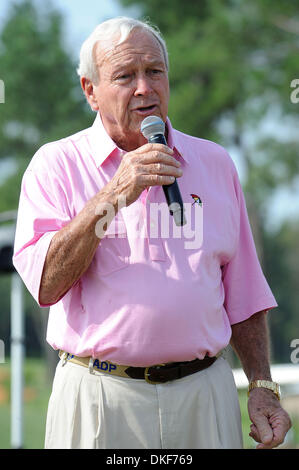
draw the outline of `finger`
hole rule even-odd
[[[261,443],[259,443],[256,447],[256,449],[271,449],[275,447],[281,443],[279,442],[277,442],[273,440],[271,442],[267,444]]]
[[[255,441],[260,443],[261,442],[261,438],[260,437],[257,429],[255,425],[253,423],[250,427],[251,432],[250,430],[249,436],[253,438]]]
[[[175,180],[175,177],[170,175],[158,175],[150,174],[148,175],[142,175],[142,183],[145,187],[148,186],[168,185],[172,184]]]
[[[169,176],[173,176],[178,177],[182,176],[182,172],[183,173],[181,169],[176,167],[161,163],[156,163],[158,164],[152,164],[147,166],[146,171],[152,174],[153,174]]]
[[[129,153],[124,156],[122,162],[123,166],[126,165],[138,167],[145,165],[149,165],[159,163],[161,163],[176,167],[177,168],[181,167],[180,162],[176,158],[169,154],[156,151],[141,154],[133,153]]]
[[[285,434],[284,432],[278,432],[276,435],[275,430],[273,430],[273,438],[270,443],[264,444],[266,443],[260,443],[257,447],[257,449],[270,449],[274,448],[278,446],[284,442]]]
[[[150,164],[160,162],[158,163],[163,163],[171,165],[176,167],[180,167],[181,165],[179,161],[176,158],[169,154],[156,151],[154,151],[144,155],[139,161],[143,163],[141,164]]]
[[[156,158],[156,157],[153,158],[149,155],[140,161],[133,163],[138,172],[146,173],[169,174],[169,172],[173,172],[173,176],[182,176],[182,171],[180,170],[181,164],[173,156],[160,154],[160,156]]]
[[[167,153],[168,154],[173,155],[174,151],[173,149],[172,149],[166,145],[157,143],[148,143],[136,149],[135,152],[139,154],[147,153],[156,151],[159,152]]]
[[[251,433],[250,431],[249,436],[253,438],[258,444],[256,447],[256,449],[270,449],[276,445],[273,438],[269,444],[265,444],[261,442],[261,439],[258,431],[255,425],[252,424],[250,427],[251,429]]]
[[[286,412],[282,409],[280,409],[279,412],[272,416],[269,420],[271,426],[273,430],[273,441],[275,446],[280,445],[284,441],[286,434],[290,428],[291,426],[291,422],[289,417]]]
[[[260,442],[267,445],[268,444],[272,441],[273,437],[273,431],[270,425],[266,416],[260,414],[260,415],[255,416],[254,423],[252,423],[256,426],[257,432],[260,438]]]

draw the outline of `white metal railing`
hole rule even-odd
[[[271,365],[271,372],[272,380],[279,383],[282,386],[293,386],[296,390],[298,386],[298,395],[299,393],[299,364],[280,364],[276,365]],[[243,370],[244,369],[234,369],[233,372],[234,377],[237,388],[241,389],[248,387],[248,380]]]

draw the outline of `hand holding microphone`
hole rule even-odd
[[[120,164],[114,176],[106,186],[105,191],[109,193],[111,198],[117,201],[120,196],[125,201],[125,205],[128,206],[137,200],[140,195],[147,187],[161,185],[163,188],[169,208],[170,214],[174,216],[175,224],[182,225],[186,222],[182,211],[183,205],[175,178],[180,177],[182,173],[179,162],[173,156],[173,150],[168,147],[163,133],[165,126],[162,120],[156,116],[150,116],[144,120],[142,124],[149,118],[160,125],[156,134],[154,142],[149,134],[149,143],[141,146],[134,150],[127,153],[123,156]],[[146,133],[152,134],[152,127],[148,125]],[[162,131],[161,138],[159,134],[161,130],[161,122],[162,124]],[[163,142],[158,141],[162,138]]]
[[[173,184],[163,185],[163,189],[170,212],[171,215],[173,215],[175,222],[177,226],[181,226],[185,224],[186,220],[184,214],[184,210],[183,203],[178,185],[176,178]],[[141,131],[143,135],[148,141],[150,143],[159,143],[167,145],[167,143],[164,135],[165,131],[165,125],[161,118],[157,116],[148,116],[142,121],[141,126]]]

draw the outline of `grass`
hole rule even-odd
[[[23,431],[24,439],[24,443],[23,447],[27,449],[42,449],[44,446],[44,440],[46,417],[48,402],[51,391],[51,384],[47,376],[47,368],[44,361],[39,359],[26,358],[24,366],[24,426]],[[0,449],[8,449],[11,447],[10,440],[10,377],[10,364],[8,360],[5,364],[0,364],[0,421],[1,425],[0,432]],[[239,395],[241,411],[244,448],[249,449],[255,448],[256,444],[248,435],[250,427],[250,422],[247,411],[247,394],[245,390],[240,390]],[[293,427],[284,446],[286,448],[299,448],[299,404],[298,407],[298,414],[290,414],[293,422]]]
[[[31,449],[42,449],[44,445],[44,438],[47,408],[49,398],[51,391],[51,385],[47,379],[47,373],[45,365],[43,361],[39,359],[26,359],[24,366],[24,389],[23,424],[24,448]],[[11,440],[10,405],[10,362],[4,364],[0,364],[0,420],[1,424],[0,439],[0,449],[9,449]]]

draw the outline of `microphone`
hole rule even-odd
[[[178,185],[176,178],[173,183],[169,185],[162,185],[163,189],[170,213],[174,218],[175,223],[178,227],[186,224],[186,219],[185,219],[183,203]],[[148,141],[150,143],[159,143],[167,145],[167,143],[164,135],[165,131],[165,124],[161,118],[157,116],[148,116],[142,121],[141,126],[141,131],[143,135]]]

